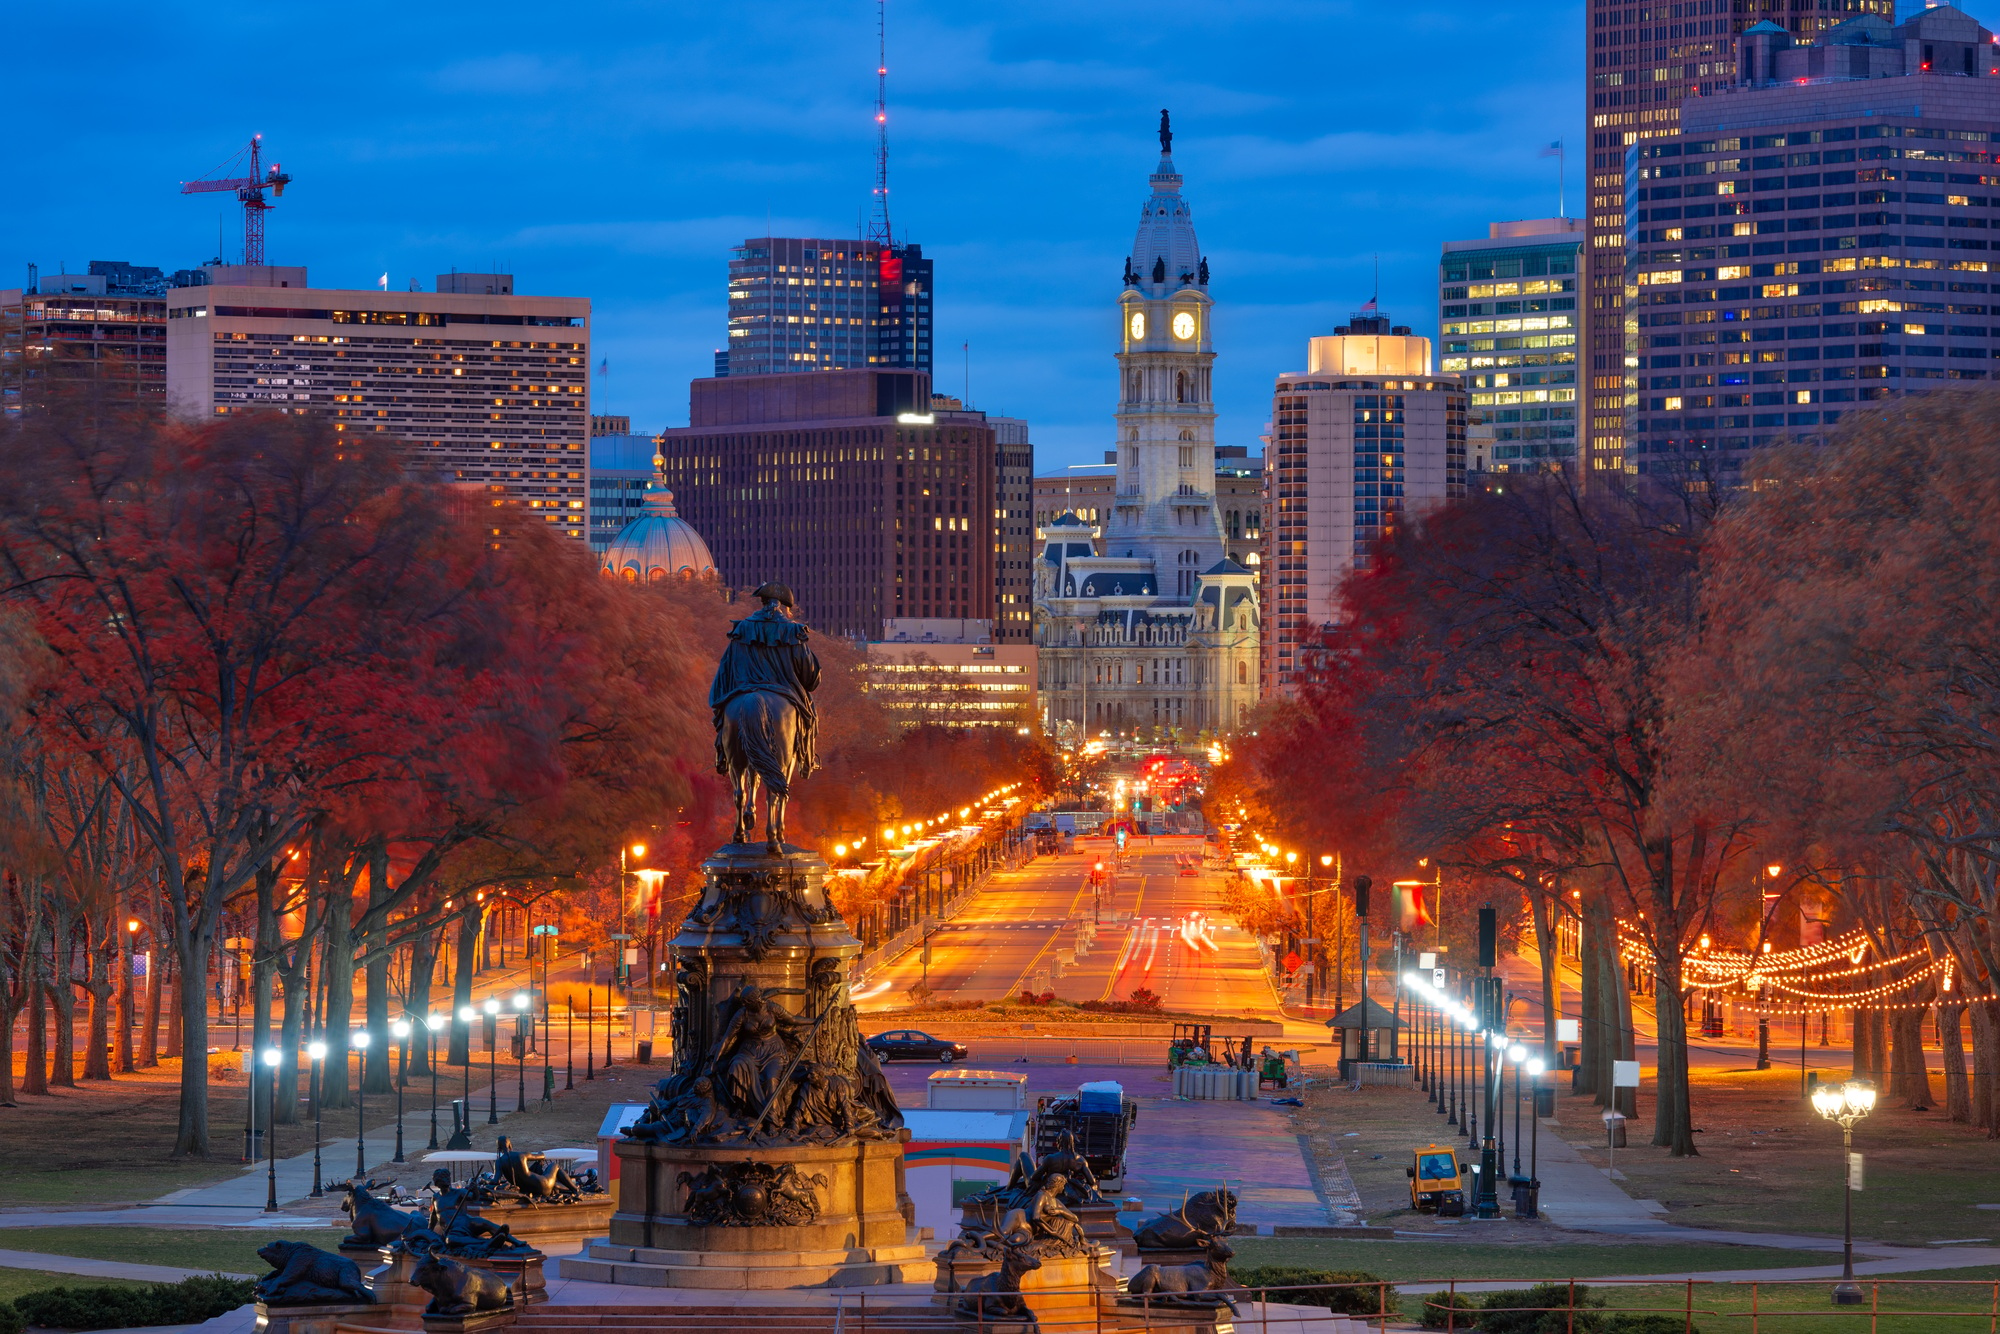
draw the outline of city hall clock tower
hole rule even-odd
[[[1044,727],[1065,746],[1091,738],[1127,738],[1154,744],[1201,745],[1245,725],[1258,697],[1259,593],[1257,573],[1228,559],[1216,496],[1210,280],[1171,154],[1172,131],[1164,110],[1159,125],[1160,152],[1118,295],[1118,378],[1115,493],[1091,522],[1066,512],[1037,528],[1042,553],[1036,563],[1035,636],[1038,649],[1037,700]]]
[[[1125,270],[1120,298],[1119,401],[1117,412],[1117,488],[1104,533],[1105,555],[1149,555],[1155,562],[1161,596],[1187,597],[1194,591],[1194,579],[1224,558],[1223,526],[1215,503],[1210,278],[1171,154],[1172,130],[1164,110],[1159,129],[1161,151]]]

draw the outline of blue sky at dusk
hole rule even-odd
[[[217,196],[180,196],[177,182],[207,173],[256,131],[297,180],[268,219],[269,261],[308,264],[314,286],[402,288],[451,268],[512,271],[519,291],[591,297],[598,354],[611,362],[593,403],[648,430],[686,422],[688,379],[707,374],[723,331],[728,248],[753,233],[854,235],[873,180],[874,3],[277,5],[82,4],[11,7],[5,27],[16,130],[0,236],[0,285],[100,258],[188,268],[241,241],[240,212]],[[1583,184],[1580,6],[1500,0],[1359,5],[1318,0],[985,5],[889,0],[893,193],[896,229],[937,259],[937,388],[960,393],[969,340],[973,405],[1030,419],[1041,469],[1099,459],[1110,433],[1118,278],[1155,157],[1158,109],[1173,108],[1177,160],[1215,278],[1218,442],[1257,445],[1275,373],[1303,366],[1305,338],[1326,331],[1369,296],[1376,253],[1388,313],[1435,333],[1435,262],[1441,240],[1484,235],[1488,221],[1554,213],[1556,163],[1536,156],[1555,137],[1568,140],[1571,212]]]

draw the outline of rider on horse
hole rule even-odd
[[[730,775],[737,789],[739,808],[739,842],[746,836],[747,799],[757,778],[780,804],[788,794],[791,778],[810,774],[816,767],[816,721],[811,695],[821,681],[818,659],[807,646],[808,628],[789,614],[795,604],[791,592],[782,584],[766,583],[754,591],[763,604],[760,610],[732,624],[728,645],[711,686],[710,699],[716,730],[717,772]],[[796,728],[780,729],[764,726],[728,726],[731,702],[754,695],[776,696],[790,707]],[[780,740],[785,729],[793,732],[789,755]]]

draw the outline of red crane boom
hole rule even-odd
[[[261,163],[261,135],[254,135],[245,149],[201,179],[181,183],[181,194],[233,191],[244,208],[244,265],[264,266],[264,213],[274,205],[264,197],[268,188],[274,197],[281,197],[284,188],[292,179],[275,161],[266,172]],[[242,175],[229,174],[243,165],[247,156],[247,168]]]

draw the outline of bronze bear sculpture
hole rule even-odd
[[[375,1296],[365,1283],[355,1262],[298,1241],[277,1239],[260,1248],[257,1253],[274,1270],[256,1283],[255,1297],[266,1306],[294,1306],[332,1304],[374,1304]]]
[[[426,1255],[410,1274],[409,1282],[433,1294],[424,1314],[437,1315],[462,1315],[505,1308],[513,1305],[513,1287],[509,1281],[490,1271],[476,1268],[456,1259],[433,1252]]]

